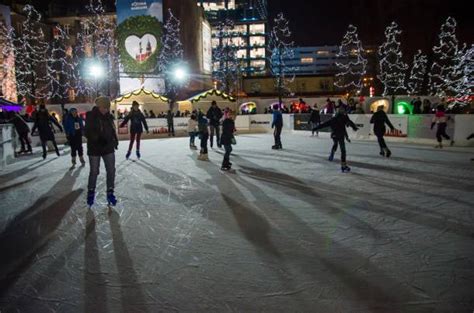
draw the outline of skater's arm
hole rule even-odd
[[[354,122],[352,121],[347,117],[347,125],[348,125],[355,131],[359,130],[358,129],[358,128]]]
[[[390,121],[387,115],[385,113],[385,123],[389,126],[391,130],[394,130],[395,129],[393,125]]]
[[[119,126],[119,128],[123,128],[126,124],[127,125],[128,122],[130,118],[130,115],[127,115]]]
[[[145,116],[142,114],[141,116],[142,122],[147,133],[149,133],[149,129],[147,124]]]
[[[373,115],[372,116],[370,120],[370,123],[373,124],[374,124],[375,120],[374,116],[375,118],[375,114]]]
[[[63,128],[59,123],[54,117],[50,116],[50,121],[59,128],[60,131],[63,132]]]
[[[469,140],[473,138],[474,138],[474,133],[471,134],[471,135],[467,137],[467,140]]]
[[[314,130],[318,130],[323,129],[329,127],[330,127],[332,120],[329,120],[323,123],[321,123],[314,128]]]

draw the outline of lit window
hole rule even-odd
[[[314,61],[314,59],[310,57],[303,57],[305,58],[301,58],[301,63],[306,64],[315,62]]]
[[[326,50],[321,50],[316,52],[318,53],[316,54],[321,55],[326,55],[330,54],[330,52]]]
[[[251,24],[250,27],[250,33],[253,34],[264,34],[265,32],[265,24]]]
[[[265,46],[265,37],[261,36],[253,36],[251,37],[250,38],[250,45],[253,46]]]
[[[237,57],[242,59],[243,58],[247,58],[247,50],[245,49],[241,49],[237,51]]]
[[[257,49],[252,49],[250,53],[250,57],[253,58],[265,58],[265,52],[266,52],[265,48],[259,48]]]

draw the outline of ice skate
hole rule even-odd
[[[231,170],[231,166],[229,165],[224,165],[226,166],[222,166],[221,169],[223,171],[227,171]]]
[[[440,143],[434,147],[437,148],[442,149],[443,147],[441,143]]]
[[[58,149],[56,149],[56,154],[59,158],[60,154],[60,153]]]
[[[89,208],[94,204],[95,196],[95,191],[91,190],[89,190],[87,196],[87,203],[89,207]]]
[[[332,162],[334,159],[334,157],[335,151],[331,151],[330,156],[329,154],[328,160]]]
[[[277,145],[273,145],[272,148],[273,149],[275,150],[279,148],[278,147]]]
[[[108,190],[107,195],[108,206],[116,206],[117,202],[117,200],[115,196],[113,191],[109,191]]]
[[[131,152],[132,151],[128,151],[126,155],[126,159],[128,160],[130,158]]]
[[[341,165],[341,170],[343,173],[347,173],[351,171],[350,167],[346,166],[348,165],[344,163]]]
[[[47,156],[46,153],[42,153],[44,154],[42,156],[43,160],[45,160]]]
[[[379,154],[383,157],[385,157],[385,152],[384,151],[380,151]]]
[[[85,166],[86,163],[83,156],[81,156],[79,157],[81,165],[84,166]]]
[[[76,163],[76,157],[72,157],[71,162],[72,163],[72,167],[75,167]]]
[[[136,152],[137,159],[140,159],[141,157],[140,151],[138,149]]]
[[[390,158],[391,154],[392,154],[390,150],[388,149],[386,149],[385,157],[386,156],[388,158]]]

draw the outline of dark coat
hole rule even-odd
[[[223,121],[222,128],[222,133],[221,137],[220,142],[223,145],[231,145],[232,140],[235,129],[235,124],[233,120],[228,118]]]
[[[283,117],[281,112],[277,110],[272,112],[273,117],[272,115],[272,123],[271,127],[273,128],[275,127],[279,127],[279,128],[283,127]]]
[[[209,124],[212,126],[218,126],[221,118],[222,118],[223,114],[220,108],[216,106],[215,107],[211,106],[207,112],[207,114],[206,115],[209,120]]]
[[[347,133],[346,131],[346,127],[350,126],[351,127],[356,131],[358,130],[357,126],[352,122],[346,114],[342,114],[338,113],[338,114],[329,120],[319,125],[314,129],[317,130],[329,127],[331,128],[331,138],[337,139],[340,140],[345,138]]]
[[[17,113],[15,113],[13,118],[11,119],[11,123],[13,123],[18,134],[22,134],[29,133],[30,130],[28,125],[24,119]]]
[[[80,116],[74,117],[73,118],[72,114],[68,114],[66,118],[66,120],[64,124],[66,136],[67,135],[68,137],[81,136],[81,138],[84,130],[84,124],[82,119]]]
[[[135,134],[138,133],[143,133],[143,125],[145,129],[148,133],[148,127],[145,116],[144,115],[141,111],[134,111],[132,110],[125,118],[123,122],[121,123],[120,127],[124,127],[130,120],[130,132]]]
[[[102,114],[97,107],[94,107],[86,116],[85,135],[87,139],[88,156],[103,156],[114,152],[118,145],[118,139],[116,133],[113,117],[110,113]]]
[[[171,125],[174,123],[174,113],[172,112],[168,112],[166,116],[167,122],[170,126]]]
[[[51,141],[55,140],[53,129],[53,124],[57,126],[62,132],[62,127],[56,119],[49,115],[49,112],[46,110],[41,110],[36,113],[34,125],[32,129],[33,134],[37,128],[38,130],[41,141]]]
[[[393,130],[394,128],[389,119],[388,118],[387,114],[382,110],[383,111],[379,111],[375,112],[371,118],[370,123],[374,124],[374,134],[379,137],[384,135],[386,131],[386,129],[385,124],[386,124]]]
[[[313,110],[311,113],[310,119],[309,121],[316,124],[316,123],[320,123],[321,121],[320,114],[318,110]]]

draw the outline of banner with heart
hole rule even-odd
[[[136,35],[132,35],[126,38],[125,43],[125,47],[128,54],[138,62],[141,63],[145,62],[156,50],[157,46],[157,41],[154,35],[150,34],[146,34],[140,38]]]

